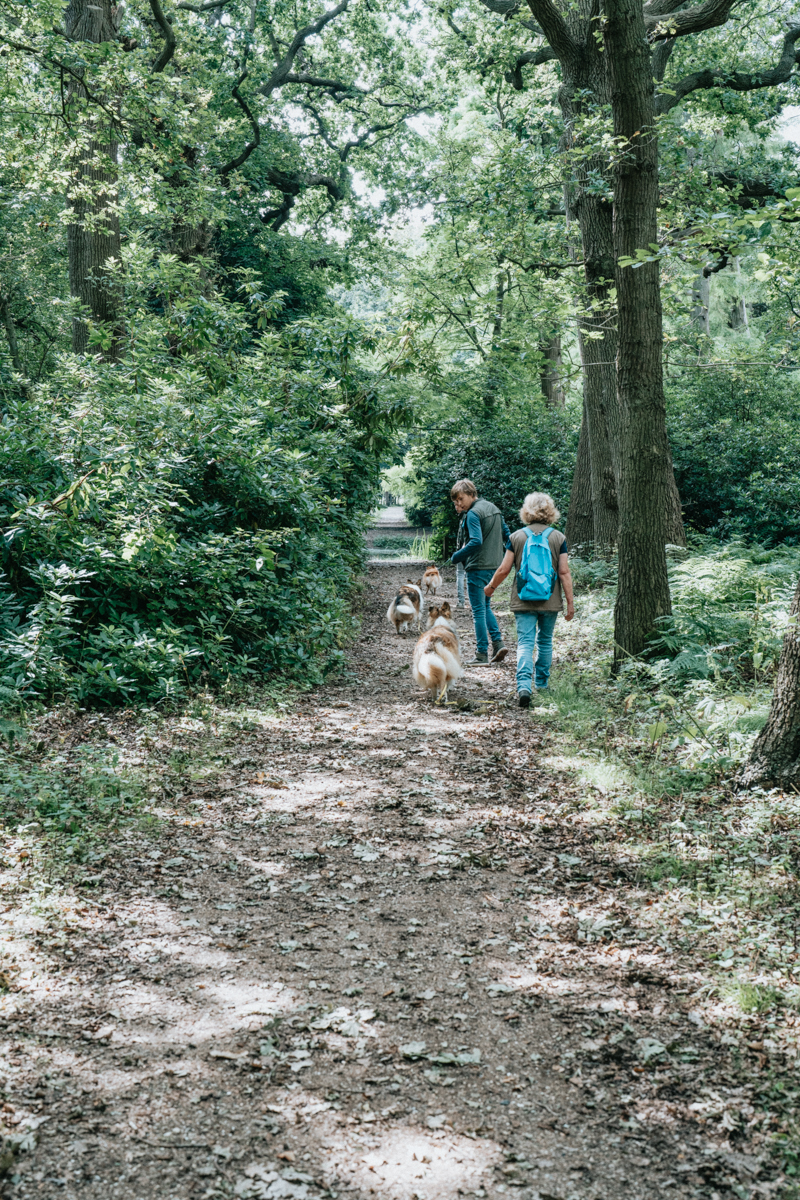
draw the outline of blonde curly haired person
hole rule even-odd
[[[515,576],[510,605],[517,625],[517,677],[518,704],[522,708],[529,708],[534,683],[537,691],[545,691],[548,687],[552,660],[554,631],[558,615],[566,599],[565,619],[570,622],[574,615],[573,584],[569,567],[567,542],[563,533],[552,527],[560,516],[551,495],[541,492],[533,492],[525,496],[519,515],[523,527],[511,534],[506,545],[504,558],[485,588],[485,593],[489,598],[515,567]],[[529,530],[536,535],[547,531],[554,575],[554,582],[550,596],[543,600],[522,600],[518,594],[517,579]]]

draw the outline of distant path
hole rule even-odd
[[[453,691],[454,705],[436,709],[415,690],[408,668],[414,641],[396,637],[384,613],[406,571],[386,563],[371,569],[364,594],[363,624],[343,679],[301,697],[291,712],[182,716],[138,725],[125,713],[103,719],[121,754],[145,754],[164,768],[158,827],[117,834],[103,865],[84,868],[96,879],[73,893],[16,891],[20,941],[31,967],[24,988],[3,998],[7,1118],[37,1124],[38,1146],[18,1159],[20,1178],[7,1195],[26,1200],[280,1200],[456,1200],[464,1196],[529,1200],[644,1200],[751,1196],[734,1178],[740,1156],[715,1148],[689,1108],[728,1095],[729,1051],[682,1011],[686,991],[671,979],[663,950],[636,933],[636,906],[646,900],[614,847],[573,816],[581,810],[581,789],[545,765],[546,755],[560,753],[558,734],[513,706],[513,665],[472,671]],[[664,1047],[679,1037],[704,1064],[665,1062]],[[468,615],[457,614],[467,653],[473,650]],[[444,597],[454,601],[454,572],[446,570]],[[614,940],[585,932],[614,924]]]
[[[392,527],[407,529],[411,529],[406,517],[405,511],[402,506],[390,506],[381,509],[374,515],[372,523],[375,528]]]
[[[400,506],[391,506],[380,509],[373,514],[370,527],[367,531],[366,539],[371,565],[389,561],[395,562],[416,563],[427,561],[416,554],[411,556],[410,548],[414,541],[429,536],[431,529],[420,526],[413,526],[407,520],[404,508]]]

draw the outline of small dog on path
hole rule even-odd
[[[446,698],[448,687],[463,675],[458,635],[452,617],[449,603],[445,601],[439,606],[434,606],[429,610],[427,631],[419,638],[414,651],[412,669],[416,683],[428,692],[437,703]]]
[[[405,585],[401,586],[398,593],[389,606],[387,613],[387,620],[394,625],[398,635],[402,635],[414,624],[421,628],[421,620],[422,594],[420,587],[409,580]]]
[[[421,580],[421,585],[424,586],[426,595],[431,593],[435,596],[438,588],[442,587],[442,578],[437,567],[432,563],[424,573]]]

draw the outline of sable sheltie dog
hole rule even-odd
[[[395,626],[398,635],[404,634],[415,622],[419,629],[421,624],[422,593],[420,587],[409,581],[400,588],[398,593],[389,606],[387,613],[387,620]]]
[[[439,606],[431,607],[428,614],[428,629],[419,639],[414,650],[412,670],[417,683],[439,701],[446,698],[449,685],[461,677],[464,672],[461,662],[459,641],[455,625],[452,620],[450,605],[445,601]]]
[[[431,564],[424,573],[421,580],[421,585],[424,586],[426,595],[432,592],[435,597],[437,589],[442,586],[442,578],[436,566]]]

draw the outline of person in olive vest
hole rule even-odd
[[[503,559],[505,545],[511,534],[498,508],[488,500],[479,497],[474,483],[468,479],[461,479],[452,486],[450,495],[457,512],[466,515],[467,541],[450,557],[453,564],[465,563],[467,590],[472,610],[476,641],[476,655],[467,665],[475,666],[501,662],[507,655],[498,623],[484,590]],[[491,656],[489,652],[489,638],[491,638]]]

